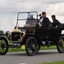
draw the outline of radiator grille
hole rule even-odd
[[[11,37],[12,41],[19,41],[20,37],[20,33],[18,32],[12,32]]]

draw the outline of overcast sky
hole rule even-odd
[[[14,28],[16,21],[16,16],[17,12],[22,11],[38,11],[38,13],[42,13],[40,12],[45,11],[47,12],[47,15],[51,21],[51,15],[54,14],[56,15],[58,20],[63,23],[64,21],[64,0],[0,0],[0,30],[9,31],[7,30],[12,30]]]

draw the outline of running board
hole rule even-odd
[[[19,44],[15,43],[14,44],[10,44],[9,47],[10,48],[19,48],[23,45],[21,45],[18,43]]]

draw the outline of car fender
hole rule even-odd
[[[9,44],[10,42],[6,36],[3,35],[1,36],[0,37],[1,40],[2,38],[6,39]]]

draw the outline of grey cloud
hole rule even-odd
[[[48,8],[50,4],[54,4],[55,6],[55,3],[62,2],[64,2],[64,0],[10,0],[12,1],[9,0],[2,0],[2,3],[4,1],[4,3],[2,4],[0,4],[0,12],[3,12],[1,13],[5,12],[4,13],[9,12],[17,13],[19,11],[23,11],[28,10],[26,11],[31,10],[35,10],[40,11],[42,9],[47,10],[47,8]]]
[[[42,3],[50,4],[54,4],[64,2],[64,0],[42,0]]]
[[[30,10],[35,10],[39,12],[46,11],[48,14],[52,14],[52,12],[57,14],[57,15],[64,15],[63,13],[64,13],[63,9],[64,10],[64,7],[63,7],[64,5],[60,5],[61,4],[64,3],[64,0],[12,0],[10,1],[10,0],[2,0],[2,2],[3,4],[0,4],[0,13],[5,13],[6,15],[7,13],[11,13],[12,14],[12,13],[14,14],[17,13],[18,11],[30,11]],[[61,10],[59,10],[59,8],[61,8]],[[58,12],[57,10],[59,10]],[[3,1],[4,1],[4,4]],[[52,11],[52,12],[49,11]],[[58,4],[58,5],[57,5]],[[56,7],[57,6],[57,7]],[[56,7],[56,8],[55,7]],[[58,9],[57,8],[58,8]],[[60,13],[59,13],[60,12]]]
[[[64,6],[63,8],[64,4],[64,0],[10,0],[12,1],[8,0],[0,0],[0,22],[3,21],[2,25],[1,23],[0,25],[1,29],[8,30],[12,29],[15,25],[16,19],[16,15],[18,11],[26,11],[35,10],[39,12],[40,14],[42,11],[46,11],[47,12],[47,16],[48,15],[52,16],[50,15],[54,14],[58,16],[59,14],[60,18],[60,21],[63,21],[64,16]],[[5,29],[5,25],[9,25],[6,27]],[[3,24],[3,29],[2,27]],[[61,17],[62,15],[63,17]],[[8,27],[8,28],[7,29],[7,27]]]
[[[64,0],[15,0],[18,2],[37,2],[35,3],[40,2],[43,4],[53,4],[57,3],[64,2]]]

